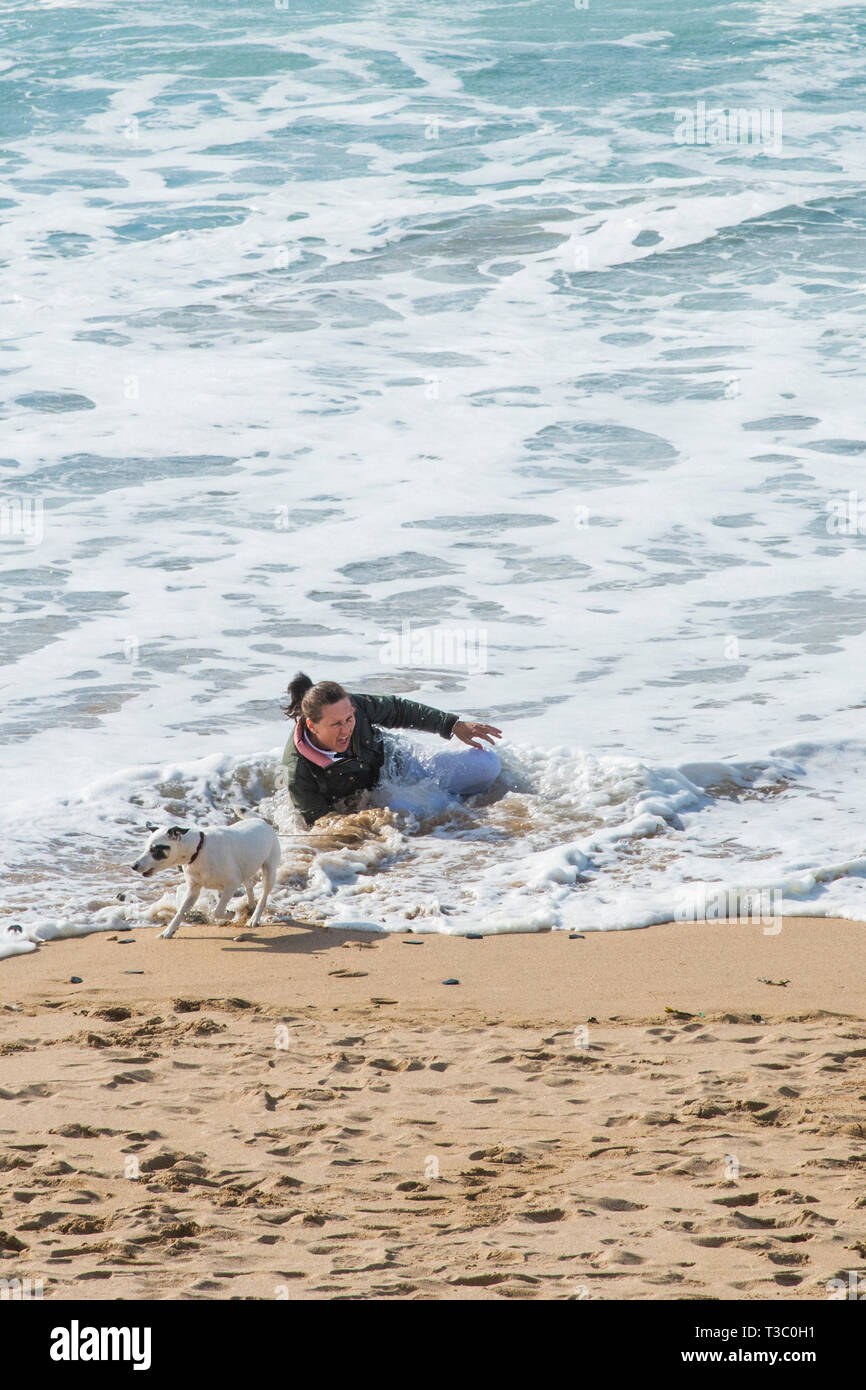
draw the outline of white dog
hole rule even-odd
[[[221,890],[215,913],[216,918],[224,918],[229,900],[244,885],[251,914],[248,926],[256,926],[259,922],[269,894],[274,885],[280,860],[280,846],[276,831],[265,820],[249,818],[225,828],[156,827],[148,823],[147,827],[152,833],[145,852],[131,867],[147,878],[161,869],[178,865],[183,867],[187,888],[186,897],[175,916],[159,937],[168,939],[172,937],[187,913],[191,910],[203,888]],[[256,906],[252,884],[260,871],[263,876],[262,893]]]

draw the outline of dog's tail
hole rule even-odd
[[[229,808],[233,814],[233,819],[229,824],[234,824],[243,819],[255,818],[260,819],[272,826],[272,828],[277,829],[275,822],[268,816],[254,808],[245,807],[234,804]]]

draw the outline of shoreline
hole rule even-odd
[[[171,942],[158,939],[158,926],[58,939],[0,962],[0,1001],[26,1003],[51,995],[62,1001],[98,999],[107,993],[117,1000],[161,1002],[191,987],[210,998],[237,992],[270,1009],[303,1009],[312,1013],[388,1008],[401,1017],[449,1019],[496,1016],[503,1020],[545,1023],[582,1022],[591,1015],[613,1021],[641,1021],[664,1016],[666,1007],[708,1018],[730,1012],[773,1018],[794,1018],[823,1013],[853,1019],[866,1019],[866,973],[858,968],[866,953],[866,925],[845,919],[792,917],[781,919],[781,931],[765,935],[760,925],[726,920],[655,925],[647,928],[586,933],[573,940],[567,932],[511,933],[472,938],[431,933],[383,933],[322,927],[292,920],[264,923],[250,933],[241,925],[184,924]]]

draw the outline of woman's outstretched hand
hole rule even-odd
[[[452,735],[468,745],[481,750],[484,746],[477,740],[484,739],[492,746],[495,739],[502,737],[501,731],[494,726],[483,723],[458,719],[453,726]]]

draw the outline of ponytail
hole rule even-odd
[[[311,678],[303,672],[298,672],[287,687],[288,703],[282,707],[287,717],[297,720],[301,714],[301,707],[304,695],[314,686]]]

